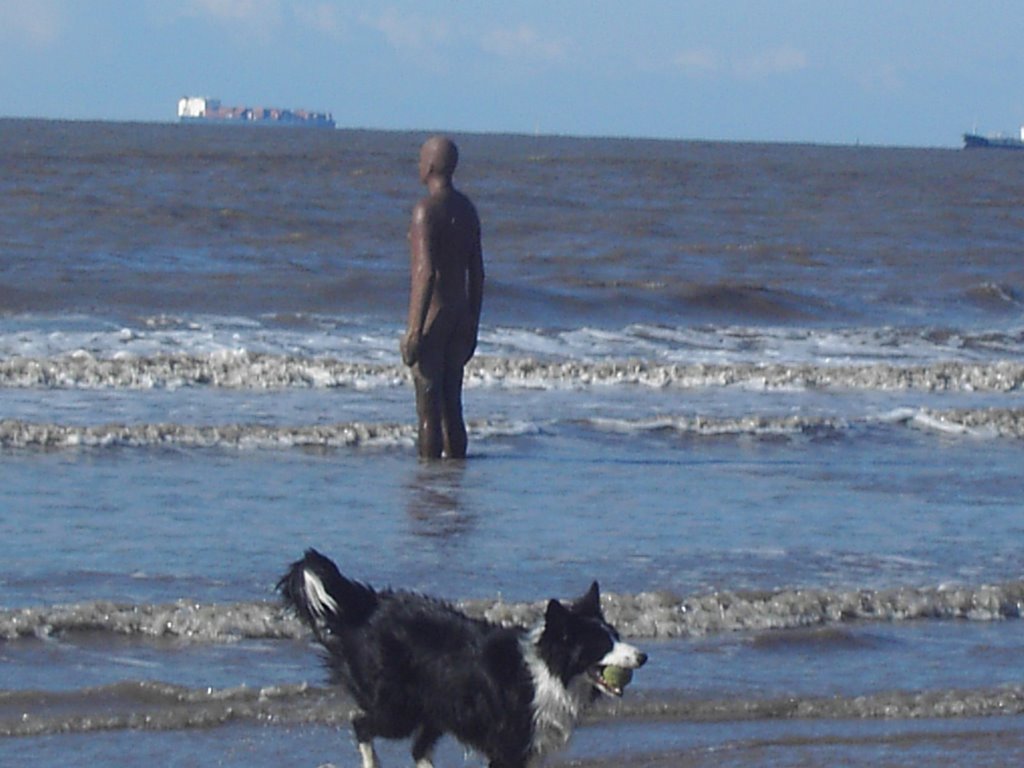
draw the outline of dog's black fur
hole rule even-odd
[[[434,745],[446,732],[486,756],[493,768],[521,768],[549,748],[565,744],[579,710],[602,692],[621,695],[600,680],[601,667],[608,664],[637,668],[646,661],[646,654],[620,641],[617,632],[603,619],[597,582],[568,608],[556,600],[549,601],[542,624],[533,630],[504,627],[469,617],[448,603],[410,592],[377,590],[342,576],[333,562],[316,551],[308,549],[303,559],[293,563],[278,585],[286,601],[311,628],[327,652],[326,661],[334,678],[354,697],[358,710],[352,722],[366,768],[377,766],[373,738],[413,738],[412,755],[418,766],[429,766]]]

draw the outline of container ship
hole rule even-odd
[[[299,109],[284,109],[269,107],[244,107],[224,106],[219,99],[185,96],[178,101],[178,120],[183,123],[201,123],[223,125],[290,126],[334,129],[336,125],[330,112],[315,112]]]
[[[984,148],[1019,150],[1024,149],[1024,125],[1020,130],[1020,138],[1011,136],[984,136],[974,133],[965,133],[963,136],[965,149]]]

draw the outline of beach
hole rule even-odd
[[[330,688],[310,636],[281,607],[273,587],[290,562],[314,545],[360,581],[435,594],[492,620],[529,626],[548,597],[573,598],[599,579],[608,617],[651,657],[620,700],[599,706],[552,764],[664,766],[1019,765],[1024,754],[1024,681],[1020,673],[1024,516],[1024,266],[1019,253],[1021,172],[1015,157],[945,150],[487,135],[456,136],[462,159],[455,179],[481,212],[487,280],[478,354],[466,369],[467,461],[418,462],[411,380],[397,353],[409,291],[407,221],[416,198],[419,133],[232,129],[186,125],[0,120],[0,249],[0,664],[0,763],[9,764],[356,766],[345,695]],[[480,765],[480,758],[445,740],[436,763]],[[386,765],[409,759],[404,743],[381,748]]]

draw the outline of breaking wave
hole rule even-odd
[[[9,419],[0,421],[0,447],[15,449],[45,449],[117,447],[140,448],[156,447],[253,449],[386,447],[411,445],[415,439],[415,425],[405,424],[353,422],[325,425],[299,426],[276,426],[256,424],[234,424],[211,426],[160,423],[146,424],[61,425],[36,423]],[[536,432],[540,427],[526,423],[489,420],[470,421],[469,428],[476,437],[514,436]]]
[[[1024,686],[1011,685],[971,690],[944,690],[921,692],[894,691],[854,696],[813,697],[805,696],[788,696],[777,699],[667,700],[641,700],[625,701],[616,709],[619,717],[709,722],[726,722],[742,720],[805,719],[895,719],[958,718],[1017,715],[1024,714]]]
[[[622,385],[686,389],[717,387],[742,387],[769,390],[856,390],[1007,393],[1024,390],[1024,363],[1005,361],[983,362],[940,362],[906,365],[873,362],[860,364],[774,363],[665,363],[646,360],[554,361],[532,358],[478,357],[466,369],[466,386],[548,389]],[[334,358],[233,351],[193,354],[100,357],[83,351],[49,358],[13,357],[0,360],[0,388],[171,389],[186,387],[212,387],[234,389],[336,388],[370,389],[410,385],[409,369],[397,363],[359,362]]]
[[[903,366],[884,363],[831,365],[726,363],[722,364],[663,364],[644,361],[573,362],[549,362],[530,359],[491,359],[469,366],[466,379],[481,384],[534,387],[563,386],[634,385],[688,389],[716,387],[742,387],[767,390],[917,390],[931,392],[1009,392],[1021,390],[1024,385],[1024,364],[1006,362],[984,363],[941,362],[932,364]]]
[[[206,687],[195,689],[161,682],[143,681],[128,681],[100,687],[64,692],[0,691],[0,737],[36,737],[52,734],[81,733],[122,730],[180,730],[212,727],[240,721],[254,721],[266,724],[283,724],[316,723],[340,726],[347,721],[351,707],[340,703],[337,691],[300,684],[251,688],[246,686],[224,689]],[[2,715],[6,712],[22,712],[18,717]]]
[[[637,638],[680,638],[739,631],[805,628],[856,621],[899,621],[944,620],[992,621],[1021,618],[1024,613],[1024,580],[991,585],[915,587],[840,590],[802,589],[750,592],[718,592],[681,598],[672,594],[656,592],[627,595],[604,594],[604,612],[624,635]],[[309,636],[303,626],[276,602],[263,601],[229,604],[204,604],[185,601],[156,605],[137,605],[99,601],[79,604],[0,610],[0,640],[13,641],[22,638],[58,636],[76,632],[103,632],[119,635],[171,638],[199,642],[232,642],[242,639],[295,639]],[[532,603],[474,600],[458,604],[471,615],[509,626],[530,626],[541,619],[545,602]]]
[[[203,354],[187,354],[101,357],[80,350],[71,354],[50,358],[11,357],[0,361],[0,386],[12,388],[171,389],[186,387],[215,387],[233,389],[259,389],[347,387],[364,388],[401,385],[411,381],[408,370],[401,366],[358,362],[303,356],[293,356],[237,351],[221,351]]]
[[[298,684],[259,687],[191,688],[159,682],[133,681],[67,692],[0,691],[0,737],[36,737],[54,734],[81,733],[121,730],[181,730],[213,727],[240,722],[285,726],[307,725],[346,726],[355,707],[337,689]],[[600,706],[586,717],[589,722],[617,719],[716,722],[791,719],[881,719],[960,718],[1024,714],[1024,686],[1002,686],[972,690],[897,691],[855,696],[789,696],[777,699],[696,699],[673,697],[627,697],[612,706]]]
[[[686,435],[706,436],[733,435],[761,436],[836,433],[887,425],[903,426],[922,430],[979,437],[1024,438],[1024,410],[1003,408],[938,410],[925,408],[900,408],[877,415],[855,418],[821,415],[754,415],[735,417],[716,417],[697,415],[664,415],[642,419],[592,418],[589,423],[597,429],[625,433],[648,432],[673,432]]]
[[[161,447],[255,449],[319,448],[323,449],[408,446],[415,441],[415,424],[356,422],[299,426],[255,424],[197,425],[166,423],[113,423],[94,425],[39,423],[15,419],[4,419],[0,421],[0,447],[9,449],[140,448]],[[1024,409],[999,408],[946,410],[904,408],[873,416],[857,418],[810,414],[722,416],[686,415],[662,415],[635,419],[595,417],[576,423],[603,433],[636,434],[665,432],[698,437],[739,436],[766,437],[841,434],[892,426],[984,438],[1024,439]],[[558,426],[559,422],[469,420],[468,429],[475,439],[541,434]]]
[[[373,445],[392,445],[410,443],[414,438],[415,426],[390,424],[352,423],[318,426],[266,426],[257,424],[212,426],[200,426],[177,424],[109,424],[92,426],[40,424],[14,420],[1,420],[0,425],[0,447],[16,448],[132,447],[171,446],[193,448],[219,447],[250,448],[312,447],[331,448]]]

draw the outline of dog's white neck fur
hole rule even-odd
[[[537,652],[537,644],[544,629],[542,624],[530,632],[521,642],[524,659],[534,684],[533,719],[534,724],[533,751],[536,756],[565,746],[569,740],[590,686],[589,682],[582,679],[568,688],[549,669]]]

